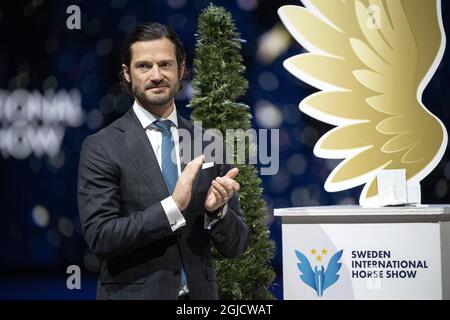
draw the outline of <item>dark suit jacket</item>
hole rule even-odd
[[[149,140],[132,108],[124,116],[97,133],[86,138],[81,150],[78,184],[78,202],[82,228],[89,247],[101,260],[97,290],[97,299],[177,299],[181,278],[182,264],[186,272],[191,299],[218,299],[215,271],[213,269],[210,250],[210,240],[223,256],[233,258],[240,256],[247,248],[249,231],[242,214],[236,193],[229,201],[226,215],[210,230],[205,230],[204,225],[205,208],[204,203],[208,188],[215,177],[224,175],[231,167],[227,165],[217,165],[200,171],[194,182],[191,200],[188,208],[182,212],[187,224],[173,232],[160,201],[169,196],[161,171]],[[193,124],[178,115],[179,127],[193,132]]]

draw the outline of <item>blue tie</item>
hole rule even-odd
[[[178,176],[177,160],[175,150],[175,146],[170,129],[172,124],[171,120],[158,120],[153,123],[158,129],[162,134],[161,163],[162,171],[169,193],[172,194],[175,188],[177,182]],[[187,282],[186,273],[185,275],[184,269],[182,269],[181,280],[181,287],[183,290]]]

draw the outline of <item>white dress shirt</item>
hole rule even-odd
[[[146,128],[146,134],[152,146],[161,170],[162,172],[162,157],[161,153],[162,141],[162,133],[152,124],[160,118],[149,112],[142,107],[135,101],[133,105],[133,109],[143,128]],[[173,232],[186,224],[185,218],[180,211],[171,195],[160,202],[165,212]],[[173,111],[166,119],[171,121],[175,125],[170,127],[175,146],[177,162],[178,174],[180,177],[181,169],[179,147],[178,124],[176,106],[174,105]],[[211,229],[214,224],[219,220],[216,219],[211,221],[209,216],[205,213],[205,229]],[[222,218],[226,212],[227,204],[222,210]]]

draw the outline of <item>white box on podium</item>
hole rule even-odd
[[[450,299],[450,205],[422,205],[402,207],[365,208],[358,206],[340,206],[275,209],[275,216],[282,216],[283,274],[284,299]]]

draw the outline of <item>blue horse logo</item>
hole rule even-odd
[[[330,260],[326,269],[326,271],[323,265],[318,268],[316,264],[313,271],[310,263],[308,259],[304,254],[299,251],[295,250],[295,253],[299,261],[296,265],[301,273],[300,278],[304,283],[314,289],[319,297],[322,296],[325,290],[336,282],[339,278],[338,273],[342,265],[339,261],[343,253],[343,249],[333,255]],[[317,260],[320,261],[322,257],[317,255]],[[316,250],[311,250],[313,254]],[[326,253],[325,248],[322,252]]]

